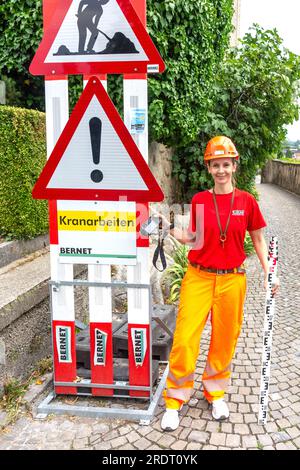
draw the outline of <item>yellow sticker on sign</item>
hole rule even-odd
[[[93,211],[58,211],[57,215],[58,219],[58,231],[92,231],[115,232],[136,232],[136,212],[125,212]]]

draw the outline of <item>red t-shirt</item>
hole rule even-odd
[[[203,244],[201,248],[193,247],[189,250],[188,258],[190,262],[197,263],[209,268],[228,269],[240,266],[246,258],[244,250],[244,240],[246,231],[252,231],[265,227],[266,223],[262,215],[257,202],[253,196],[247,192],[235,189],[235,197],[225,243],[223,249],[220,239],[220,232],[217,220],[213,198],[213,194],[207,190],[194,195],[192,202],[189,232],[195,234],[202,224],[196,224],[196,209],[199,223],[200,214],[203,214],[203,223],[204,231]],[[230,208],[232,193],[226,194],[217,194],[216,199],[219,211],[221,226],[224,231],[226,224]],[[198,210],[202,207],[202,212]]]

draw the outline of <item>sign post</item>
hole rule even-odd
[[[151,333],[150,311],[151,307],[147,290],[134,289],[130,289],[128,293],[128,343],[129,365],[129,380],[131,385],[149,385],[152,378],[150,351]],[[147,74],[143,73],[124,74],[123,88],[124,90],[124,121],[126,126],[132,133],[133,139],[140,150],[146,162],[148,163],[148,107]],[[127,279],[129,283],[139,283],[150,284],[149,241],[139,237],[137,241],[137,265],[128,268],[127,273]],[[146,0],[132,0],[131,2],[137,13],[144,27],[146,27]],[[140,109],[140,114],[144,114],[144,124],[142,132],[136,133],[136,120],[134,117],[137,113]],[[143,217],[140,213],[141,224],[149,218],[148,204],[145,204],[142,209]],[[142,392],[130,391],[131,396],[149,396],[148,392]]]
[[[33,197],[49,200],[51,271],[51,295],[55,394],[81,394],[82,387],[89,387],[93,396],[114,396],[116,387],[127,389],[131,397],[152,397],[151,316],[151,294],[149,264],[149,240],[140,236],[137,221],[142,222],[148,218],[148,205],[150,201],[161,201],[164,196],[148,166],[147,79],[146,73],[164,71],[164,63],[145,29],[146,1],[112,0],[101,0],[99,10],[91,9],[90,5],[79,0],[43,0],[44,36],[30,67],[32,74],[45,74],[47,138],[47,162],[33,190]],[[129,383],[122,385],[114,383],[112,336],[112,287],[118,285],[111,282],[111,264],[127,265],[127,283],[121,283],[128,291],[128,331]],[[91,380],[81,381],[77,376],[76,363],[74,289],[76,285],[88,286],[89,298]],[[106,73],[128,73],[124,77],[124,124],[106,92]],[[71,73],[84,75],[84,90],[69,119],[68,117],[68,81],[66,75]],[[73,264],[86,264],[88,268],[88,281],[74,281]],[[155,393],[157,402],[163,387],[162,382]],[[149,410],[144,416],[149,419]]]
[[[57,291],[52,291],[52,325],[53,347],[54,371],[54,379],[58,381],[67,378],[71,381],[76,380],[75,336],[75,315],[73,286],[66,286]],[[62,131],[68,120],[69,109],[68,98],[68,81],[67,76],[58,74],[54,77],[51,75],[45,74],[45,96],[46,124],[47,156],[49,157]],[[64,265],[59,263],[57,254],[56,207],[56,200],[49,200],[49,207],[50,262],[51,274],[51,280],[56,281],[60,280],[69,281],[73,281],[73,265]],[[53,13],[59,4],[59,0],[43,0],[43,9],[44,31],[48,29]],[[69,360],[70,362],[60,362],[61,357],[58,344],[64,330],[59,327],[66,327],[66,331],[68,346],[71,341]],[[56,393],[64,393],[77,394],[77,387],[55,387]]]

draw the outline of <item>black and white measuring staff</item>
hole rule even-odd
[[[275,309],[275,300],[274,295],[272,292],[272,286],[274,282],[274,279],[277,275],[278,253],[278,242],[277,237],[272,237],[269,246],[269,270],[265,309],[264,325],[263,344],[262,359],[261,374],[261,381],[259,401],[259,409],[258,424],[263,425],[266,423],[267,419],[268,399],[270,378],[271,364],[272,337],[273,329],[273,324]]]

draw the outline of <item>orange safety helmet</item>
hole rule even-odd
[[[213,159],[222,158],[234,158],[238,161],[239,155],[235,146],[229,138],[225,136],[216,136],[209,141],[206,147],[204,155],[204,161],[208,161]]]

